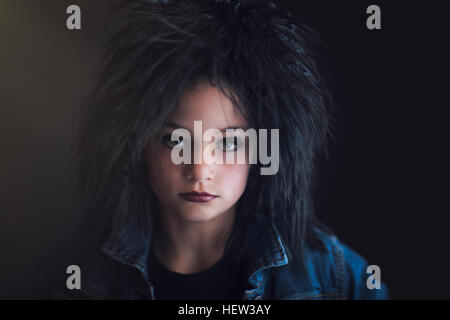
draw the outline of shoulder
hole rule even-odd
[[[334,235],[320,229],[314,229],[317,236],[325,249],[321,250],[308,245],[306,259],[316,259],[316,265],[320,265],[320,268],[325,268],[325,271],[331,278],[329,282],[333,282],[336,287],[336,292],[340,293],[344,299],[388,299],[388,293],[386,285],[383,282],[380,289],[369,289],[367,282],[372,273],[368,269],[369,265],[366,259]]]
[[[68,261],[68,266],[76,266],[76,271],[72,267],[71,272],[62,269],[57,282],[52,293],[52,299],[115,299],[121,291],[128,292],[129,280],[124,275],[130,274],[129,270],[125,270],[126,267],[108,257],[101,249],[97,242],[88,237],[86,238],[80,238],[71,251],[70,258]],[[80,288],[69,289],[67,283],[71,280],[77,271],[79,274]]]
[[[304,244],[299,255],[294,258],[291,256],[289,263],[278,270],[274,270],[272,276],[276,283],[272,285],[274,289],[274,295],[284,299],[388,299],[388,290],[383,282],[380,289],[368,289],[367,280],[370,276],[367,272],[368,263],[364,258],[332,234],[315,228],[316,244]]]

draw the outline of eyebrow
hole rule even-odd
[[[232,130],[241,129],[245,131],[245,130],[250,129],[247,127],[235,126],[231,126],[223,129],[217,129],[221,131],[221,132],[225,132],[228,128],[228,130]],[[177,124],[170,122],[169,122],[165,124],[165,127],[174,128],[182,128],[188,130],[190,130],[186,128]]]

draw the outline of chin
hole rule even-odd
[[[201,210],[191,210],[183,212],[182,215],[183,219],[184,219],[190,222],[206,222],[214,219],[221,215],[221,213],[216,212],[218,211],[203,210],[199,209]]]

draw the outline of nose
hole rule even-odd
[[[205,158],[203,152],[206,146],[206,144],[199,148],[197,144],[193,146],[191,164],[186,164],[184,169],[185,171],[184,173],[187,180],[199,182],[203,182],[214,179],[214,164],[208,163]],[[200,159],[200,163],[195,163],[195,158]],[[196,144],[201,143],[200,141]]]
[[[202,164],[191,164],[185,165],[184,175],[187,180],[199,182],[204,182],[212,180],[214,177],[214,172],[213,165],[209,165],[204,162],[200,163]]]

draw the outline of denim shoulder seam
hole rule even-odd
[[[345,265],[345,261],[343,249],[342,247],[335,236],[333,236],[332,239],[332,252],[335,260],[336,268],[336,275],[337,273],[336,281],[337,291],[339,295],[344,296],[345,294],[345,282],[346,278]]]

